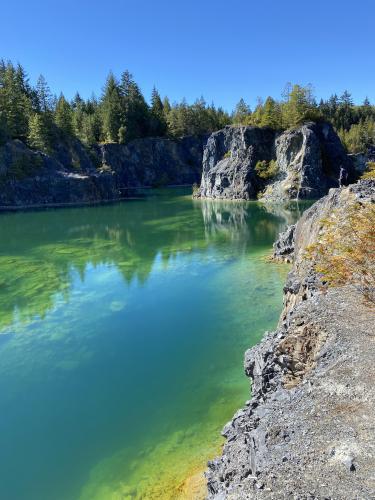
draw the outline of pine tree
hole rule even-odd
[[[167,129],[167,124],[164,113],[164,108],[159,94],[155,86],[152,91],[151,99],[150,122],[150,134],[153,136],[165,136]]]
[[[160,95],[154,85],[152,92],[151,99],[151,109],[154,114],[158,116],[162,116],[163,114],[163,104],[161,100]]]
[[[274,129],[280,129],[282,126],[282,120],[280,107],[276,101],[272,97],[267,97],[263,107],[263,111],[261,119],[261,126],[266,127],[270,127]]]
[[[55,122],[58,128],[62,131],[64,135],[69,136],[73,135],[73,129],[72,110],[70,104],[66,100],[62,93],[57,102],[55,113]]]
[[[40,75],[37,81],[36,88],[38,111],[46,113],[47,112],[51,112],[53,107],[53,97],[51,93],[50,89],[43,75]]]
[[[121,76],[120,91],[121,99],[122,117],[121,124],[125,126],[126,128],[127,141],[146,136],[149,132],[149,112],[147,104],[139,88],[130,72],[126,70]]]
[[[233,123],[236,124],[240,124],[244,125],[249,124],[251,113],[250,107],[247,105],[243,98],[242,97],[236,106],[235,109],[233,116]]]
[[[319,113],[313,94],[312,87],[309,85],[305,87],[295,84],[292,87],[285,99],[285,101],[282,105],[282,115],[283,125],[287,127],[293,127],[306,120],[312,119],[313,120],[319,118]]]
[[[19,64],[16,69],[11,63],[5,64],[3,60],[0,67],[0,111],[2,126],[2,133],[7,135],[12,138],[26,138],[28,130],[28,117],[31,111],[31,100],[28,91],[26,75],[22,67]]]
[[[122,123],[122,110],[119,86],[113,74],[111,72],[107,79],[102,98],[101,105],[103,124],[103,134],[106,141],[113,142],[118,142],[118,137],[119,129]]]
[[[30,146],[34,148],[45,152],[49,152],[51,145],[51,134],[50,125],[48,120],[46,120],[46,115],[39,113],[35,113],[30,116],[29,121],[29,127],[28,142]]]

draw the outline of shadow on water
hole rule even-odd
[[[184,189],[148,192],[147,198],[113,205],[6,214],[0,216],[0,403],[3,410],[0,419],[0,498],[43,499],[174,498],[185,477],[203,467],[207,458],[215,454],[220,446],[220,428],[247,396],[248,388],[241,369],[242,350],[259,340],[265,329],[273,328],[280,310],[282,285],[287,268],[276,264],[265,264],[264,259],[279,231],[296,220],[305,206],[265,207],[257,203],[193,201]]]

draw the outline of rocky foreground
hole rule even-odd
[[[375,203],[375,181],[362,181],[355,185],[331,191],[306,211],[296,226],[286,231],[275,246],[275,258],[294,260],[284,291],[284,307],[277,330],[266,335],[261,343],[245,353],[245,372],[252,380],[252,398],[222,430],[226,440],[221,457],[211,461],[207,472],[208,498],[212,500],[260,498],[275,499],[365,499],[375,498],[375,311],[356,291],[349,287],[323,289],[311,262],[305,257],[305,248],[316,241],[322,228],[321,220],[335,209],[344,214],[352,200],[362,203]]]

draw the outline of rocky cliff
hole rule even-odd
[[[203,161],[203,170],[201,184],[197,197],[233,199],[249,199],[257,197],[265,200],[280,202],[291,199],[311,199],[318,198],[326,194],[330,188],[345,185],[356,180],[357,175],[352,161],[345,152],[340,140],[329,123],[307,123],[294,129],[281,133],[266,128],[246,127],[227,127],[211,135],[204,150]],[[263,162],[264,173],[257,171],[258,162]],[[274,168],[267,170],[267,166],[273,161]]]
[[[90,149],[86,148],[76,139],[72,139],[68,142],[58,144],[50,154],[32,150],[18,140],[10,141],[0,148],[0,206],[7,208],[20,206],[53,205],[111,200],[128,197],[132,187],[153,186],[179,184],[192,184],[200,180],[203,148],[208,137],[185,137],[177,140],[162,138],[148,138],[135,140],[126,145],[106,144],[95,146]]]
[[[311,262],[305,258],[305,248],[317,240],[322,229],[321,220],[335,209],[344,215],[353,199],[361,204],[375,203],[375,181],[362,181],[355,185],[333,190],[307,210],[294,228],[289,228],[274,247],[277,258],[293,257],[293,267],[284,290],[284,308],[276,331],[266,334],[262,342],[245,353],[245,372],[252,380],[252,397],[222,430],[226,440],[221,457],[210,462],[206,475],[210,500],[262,498],[272,499],[375,498],[375,452],[374,441],[375,367],[374,363],[375,311],[350,287],[323,289]]]

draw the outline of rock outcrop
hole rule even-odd
[[[271,160],[275,154],[275,134],[274,130],[251,127],[234,127],[228,126],[210,136],[205,147],[203,157],[203,170],[200,190],[198,196],[204,198],[245,199],[254,198],[261,185],[255,173],[254,168],[257,162],[261,160]]]
[[[350,154],[349,156],[353,163],[355,170],[359,176],[363,174],[365,171],[369,162],[375,162],[375,146],[372,146],[367,149],[367,151],[360,153]]]
[[[331,187],[338,187],[354,181],[357,177],[353,163],[346,153],[337,135],[329,123],[307,123],[294,129],[279,133],[267,128],[245,127],[228,127],[211,135],[204,150],[201,186],[196,197],[242,199],[261,198],[268,201],[277,202],[293,199],[315,199],[325,195]],[[272,160],[276,162],[276,171],[270,173],[269,177],[258,175],[255,167],[259,161],[269,162]]]
[[[207,137],[186,137],[176,140],[161,138],[148,138],[135,140],[126,145],[114,144],[97,145],[90,149],[86,148],[75,138],[66,143],[57,144],[53,152],[46,154],[30,149],[18,140],[10,141],[0,148],[0,206],[4,208],[67,204],[105,201],[128,197],[133,193],[132,188],[180,184],[192,184],[200,180],[203,150]]]
[[[375,311],[350,287],[323,289],[311,262],[305,258],[305,248],[319,237],[322,219],[335,209],[345,214],[349,203],[355,200],[359,203],[375,203],[375,181],[362,181],[355,185],[333,190],[304,213],[294,230],[288,229],[276,245],[276,254],[286,247],[288,259],[291,254],[290,247],[294,245],[294,262],[285,287],[284,307],[277,330],[266,335],[260,344],[245,353],[245,373],[252,379],[252,397],[224,428],[223,433],[227,440],[221,456],[210,463],[206,474],[210,499],[272,499],[375,498],[375,481],[373,473],[375,466],[374,430],[375,424],[374,404],[375,398],[373,351],[375,335]]]

